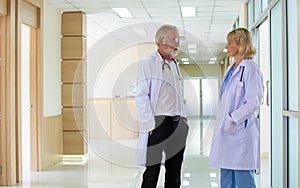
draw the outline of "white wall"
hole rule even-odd
[[[44,5],[44,46],[43,50],[44,56],[43,55],[44,68],[44,117],[51,116],[61,115],[61,66],[60,62],[61,56],[61,15],[60,11],[49,5],[45,4]]]
[[[110,98],[116,96],[123,97],[127,97],[129,88],[135,84],[136,80],[138,63],[145,58],[155,51],[157,47],[155,43],[147,42],[132,44],[128,46],[124,46],[120,45],[120,49],[117,49],[118,46],[115,42],[114,49],[109,50],[109,46],[102,45],[102,42],[98,45],[94,45],[88,52],[87,68],[88,98]],[[113,45],[111,40],[111,43],[106,43],[109,45]]]

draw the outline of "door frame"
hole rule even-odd
[[[21,8],[17,10],[21,16],[18,19],[18,31],[17,64],[16,68],[17,72],[17,106],[18,110],[17,119],[17,137],[16,139],[18,144],[17,149],[17,176],[18,182],[22,181],[22,115],[21,90],[22,86],[21,81],[21,42],[22,24],[29,26],[30,30],[30,55],[30,84],[30,102],[32,106],[30,109],[30,154],[30,161],[31,165],[30,167],[31,171],[41,171],[42,169],[41,161],[40,132],[41,126],[43,122],[43,114],[42,89],[43,91],[42,82],[42,62],[41,55],[42,51],[41,38],[41,19],[42,21],[41,12],[41,4],[34,4],[28,1],[20,0],[18,3]]]
[[[6,181],[6,148],[6,129],[4,125],[5,125],[5,104],[6,106],[5,93],[6,88],[5,81],[5,72],[6,52],[6,20],[6,16],[1,16],[0,14],[0,163],[1,167],[0,171],[0,185],[3,185]]]

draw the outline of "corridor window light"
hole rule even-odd
[[[197,53],[197,50],[195,49],[188,49],[188,52],[191,54]]]
[[[217,176],[217,174],[213,172],[214,173],[210,173],[210,177],[212,178],[216,178]]]
[[[213,188],[218,187],[218,183],[216,182],[211,182],[211,187]]]
[[[196,15],[196,7],[181,7],[182,16],[185,17],[195,17]]]
[[[186,62],[184,61],[188,61],[188,58],[181,58],[181,61]]]
[[[215,64],[217,59],[218,58],[214,57],[212,59],[211,57],[208,63],[209,64]]]
[[[224,51],[223,52],[227,53],[228,50],[226,48],[222,50]]]
[[[121,18],[132,18],[133,16],[129,11],[127,8],[112,8],[117,15]]]
[[[211,58],[210,57],[210,61],[216,61],[218,59],[215,57]]]
[[[197,45],[195,44],[188,44],[188,49],[197,49]]]
[[[183,179],[182,185],[183,187],[190,186],[190,181],[189,181],[185,179]]]
[[[181,58],[182,63],[185,64],[189,64],[189,62],[188,58]]]

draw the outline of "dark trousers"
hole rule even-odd
[[[187,136],[189,127],[188,126],[186,118],[181,117],[180,119],[167,116],[156,116],[155,119],[155,128],[151,134],[148,139],[147,153],[146,166],[143,176],[142,188],[156,188],[160,170],[163,152],[165,153],[165,188],[179,188],[181,183],[181,169]]]

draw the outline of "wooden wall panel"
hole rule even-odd
[[[86,137],[87,139],[86,131],[80,131],[68,132],[64,131],[63,134],[63,151],[64,155],[82,155],[86,153],[87,146]]]
[[[63,84],[62,87],[62,103],[63,107],[81,107],[86,106],[86,85],[84,84]]]
[[[42,169],[44,169],[62,160],[63,148],[63,131],[62,116],[61,115],[59,116],[46,117],[45,120],[45,125],[42,131],[43,139],[44,140],[41,146],[41,150],[43,160],[42,163]]]
[[[61,44],[62,51],[61,55],[63,60],[86,59],[86,38],[84,37],[64,37],[60,40],[62,41]]]
[[[87,121],[86,114],[86,108],[63,108],[63,130],[85,130],[87,129],[86,125],[87,125],[86,119]]]
[[[62,16],[62,35],[65,36],[86,36],[86,15],[80,12],[65,12]]]
[[[86,137],[87,133],[87,125],[86,108],[87,104],[86,87],[86,37],[85,39],[86,31],[86,15],[81,12],[64,12],[62,15],[62,24],[61,55],[62,63],[61,61],[62,79],[62,89],[63,123],[64,131],[63,135],[64,155],[84,155],[87,151],[86,143],[82,136]]]
[[[83,60],[64,60],[62,61],[61,72],[62,70],[61,74],[62,82],[65,83],[86,83],[86,79],[87,75],[86,76],[87,67],[86,67],[87,65],[85,61]]]

